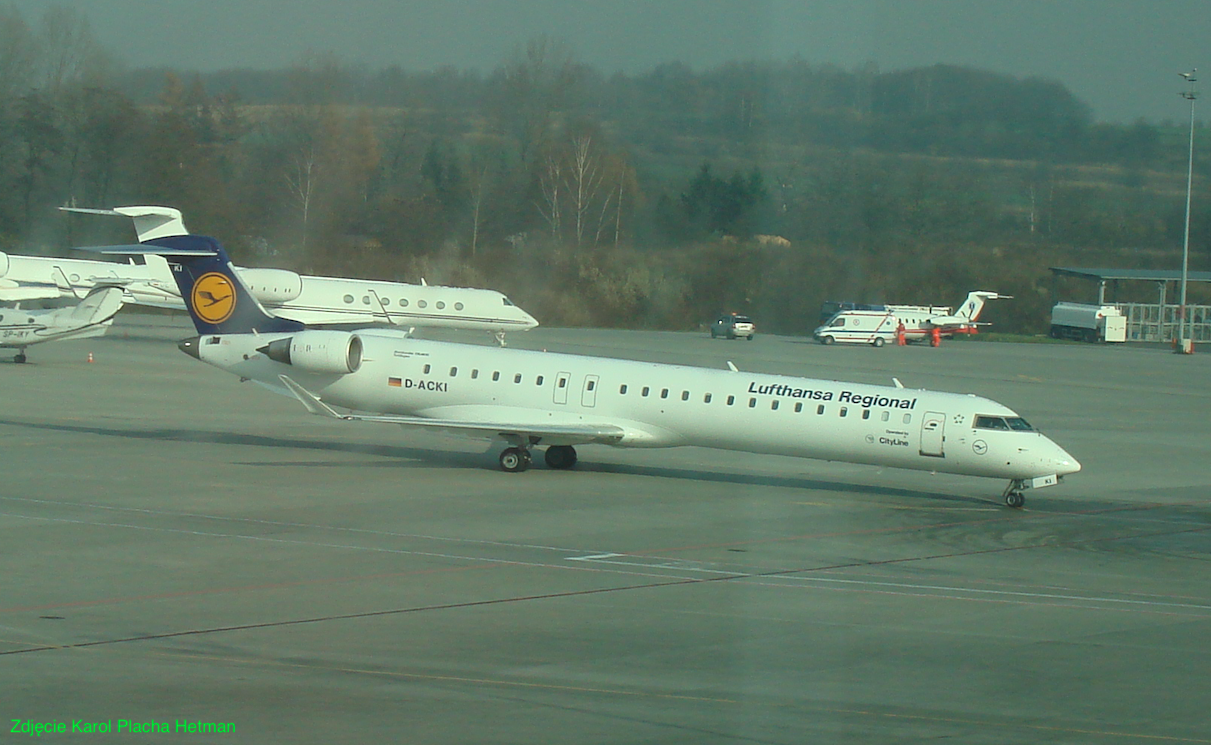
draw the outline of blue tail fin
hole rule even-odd
[[[162,255],[168,260],[182,297],[200,335],[260,332],[286,332],[299,330],[306,327],[297,321],[279,318],[268,313],[242,283],[224,250],[216,239],[198,235],[182,235],[151,239],[140,245],[161,247],[154,253]]]

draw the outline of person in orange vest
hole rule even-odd
[[[934,325],[930,330],[930,345],[933,347],[940,347],[940,329]]]
[[[898,346],[906,346],[905,326],[902,320],[898,322],[896,330],[896,342]]]

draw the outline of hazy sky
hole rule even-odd
[[[1185,120],[1189,115],[1178,73],[1199,66],[1211,77],[1211,0],[128,0],[8,0],[32,22],[50,5],[73,7],[87,15],[99,40],[133,66],[171,64],[186,69],[211,70],[232,67],[281,68],[299,60],[305,51],[332,51],[346,61],[426,70],[445,65],[489,71],[527,40],[543,32],[568,44],[579,59],[605,72],[643,72],[662,62],[680,60],[700,69],[730,60],[802,58],[810,63],[833,63],[847,68],[873,61],[886,70],[945,62],[969,65],[1020,76],[1037,75],[1058,79],[1093,107],[1099,120]]]

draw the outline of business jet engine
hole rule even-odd
[[[237,272],[253,296],[261,303],[272,305],[278,305],[292,301],[298,298],[302,291],[302,278],[297,273],[288,270],[261,268],[239,268]]]
[[[305,330],[286,338],[273,341],[258,350],[274,361],[293,366],[311,373],[343,375],[356,372],[362,364],[363,346],[362,340],[356,334],[343,331]]]

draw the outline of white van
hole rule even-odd
[[[860,343],[880,347],[889,342],[894,343],[898,322],[896,314],[886,309],[880,310],[845,310],[836,314],[824,324],[814,330],[813,337],[823,344],[844,343]]]

